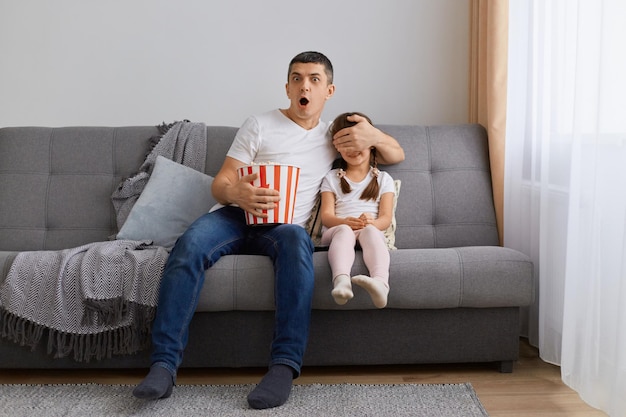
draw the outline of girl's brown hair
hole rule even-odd
[[[376,148],[372,147],[370,158],[370,164],[373,168],[373,178],[364,190],[359,199],[368,200],[376,200],[379,194],[378,173],[376,154]],[[341,114],[335,118],[330,129],[331,137],[344,128],[354,126],[356,123],[347,120],[348,116],[357,115],[364,117],[371,125],[372,123],[369,117],[362,113],[356,112],[350,112]],[[345,177],[345,171],[347,168],[347,163],[342,157],[340,160],[340,169],[339,173],[341,189],[344,194],[348,194],[352,191],[350,186]]]

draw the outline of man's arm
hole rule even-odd
[[[358,123],[356,125],[343,129],[336,133],[333,139],[333,143],[337,150],[360,151],[369,147],[375,147],[377,150],[377,155],[381,164],[394,164],[403,161],[405,157],[404,151],[396,139],[386,134],[369,123],[364,117],[355,114],[348,117],[349,121]]]
[[[212,184],[212,191],[213,195],[218,202],[225,205],[234,204],[247,211],[253,213],[259,217],[267,217],[267,214],[261,213],[261,210],[267,210],[275,208],[276,202],[280,201],[279,192],[273,189],[255,187],[251,185],[251,181],[255,180],[258,174],[253,174],[245,176],[240,179],[238,174],[237,169],[246,164],[231,157],[226,157],[222,166],[215,178]]]

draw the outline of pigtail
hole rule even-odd
[[[379,193],[379,187],[378,178],[380,171],[377,167],[376,148],[372,148],[371,152],[372,178],[370,182],[364,190],[359,199],[368,200],[372,200],[376,201]]]
[[[340,167],[338,170],[337,175],[339,179],[341,188],[343,193],[345,194],[349,194],[352,190],[350,185],[346,179],[346,175],[347,163],[342,158],[340,162]]]

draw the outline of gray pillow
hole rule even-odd
[[[211,193],[212,177],[188,167],[177,163],[162,156],[158,156],[151,176],[140,196],[131,210],[126,221],[117,235],[116,239],[137,240],[152,240],[154,245],[171,248],[182,233],[199,217],[206,213],[216,202]]]

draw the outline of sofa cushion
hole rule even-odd
[[[117,239],[140,240],[152,240],[155,245],[171,248],[182,233],[188,228],[191,223],[210,209],[216,202],[211,193],[211,186],[213,177],[177,163],[162,156],[158,156],[152,173],[143,191],[130,212],[126,221],[117,235]]]
[[[404,249],[390,252],[391,259],[389,283],[390,287],[387,309],[436,309],[465,307],[469,308],[526,306],[532,303],[534,296],[533,265],[528,257],[515,250],[496,246],[429,249]],[[274,271],[269,257],[250,255],[231,255],[223,257],[207,271],[204,286],[200,295],[197,311],[270,311],[274,309]],[[361,310],[376,309],[367,293],[361,287],[353,286],[354,298],[342,306],[336,304],[331,295],[331,273],[326,252],[314,252],[315,287],[312,308],[322,310]],[[367,268],[359,251],[352,269],[352,275],[367,273]]]
[[[394,193],[392,211],[392,219],[390,224],[388,228],[383,232],[385,239],[387,245],[389,249],[393,250],[397,249],[395,245],[395,233],[397,225],[396,215],[397,203],[401,187],[401,180],[394,180]]]

